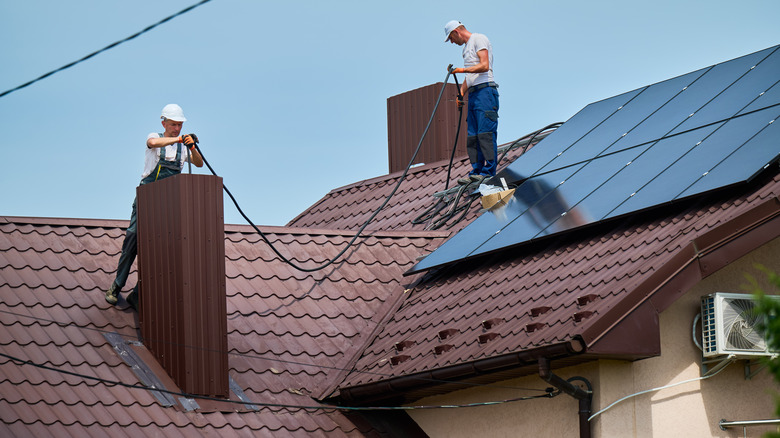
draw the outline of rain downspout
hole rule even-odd
[[[592,388],[589,381],[581,377],[574,377],[567,381],[551,372],[549,359],[543,357],[538,360],[540,377],[561,391],[573,397],[579,401],[578,413],[579,421],[580,438],[591,438],[591,431],[588,419],[591,414],[592,398]],[[571,383],[572,380],[580,380],[584,382],[589,389],[586,391]]]

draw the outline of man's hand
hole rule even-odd
[[[452,74],[459,73],[465,73],[465,68],[453,68],[452,64],[449,64],[447,68],[448,72]]]
[[[457,106],[458,108],[462,108],[464,105],[464,100],[460,97],[458,97],[457,100]]]
[[[180,142],[184,143],[185,145],[191,149],[195,146],[195,143],[197,143],[197,137],[193,134],[188,134],[180,137]]]

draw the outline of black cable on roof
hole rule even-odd
[[[281,403],[273,403],[226,399],[144,386],[137,384],[131,384],[116,380],[111,380],[65,370],[60,367],[53,367],[20,358],[0,352],[0,357],[4,357],[20,366],[27,365],[42,369],[97,382],[112,386],[120,386],[128,388],[159,392],[191,399],[202,399],[244,405],[250,405],[275,408],[312,410],[317,411],[325,410],[330,411],[336,410],[349,411],[379,411],[460,408],[484,406],[503,404],[511,402],[555,397],[561,393],[550,388],[546,389],[544,394],[519,397],[511,399],[455,405],[429,405],[407,406],[346,406],[322,404],[318,405],[297,405]]]
[[[464,197],[463,194],[467,186],[461,186],[458,191],[456,196],[452,197],[441,197],[430,207],[411,221],[413,225],[431,221],[425,230],[436,230],[443,226],[458,213],[462,211],[462,214],[452,223],[446,228],[450,229],[465,218],[471,205],[477,196],[473,194]],[[497,165],[499,165],[510,151],[521,141],[528,139],[521,155],[525,153],[539,135],[552,129],[556,129],[561,126],[564,122],[556,122],[521,137],[508,146],[497,160]],[[453,166],[453,159],[457,143],[457,134],[456,137],[456,143],[453,147],[445,183],[445,192],[448,188],[448,184],[450,177],[450,173]],[[442,210],[450,204],[454,204],[440,219],[433,220]],[[462,198],[466,200],[466,205],[457,206]]]
[[[394,374],[387,373],[376,371],[360,370],[353,368],[346,368],[329,365],[305,362],[258,354],[239,353],[230,351],[210,349],[207,351],[223,353],[229,356],[241,357],[248,359],[260,359],[287,365],[294,365],[306,368],[312,368],[326,370],[341,371],[372,376],[392,378]],[[443,384],[458,385],[464,388],[491,388],[517,390],[532,391],[543,391],[538,389],[504,385],[466,382],[454,380],[418,377],[417,380],[438,384]],[[31,319],[40,322],[48,322],[61,327],[75,326],[78,330],[89,331],[104,334],[114,333],[123,338],[128,338],[128,336],[111,330],[78,326],[74,322],[65,323],[50,319],[27,315],[9,311],[0,310],[0,314],[4,314]],[[168,345],[183,346],[189,349],[203,350],[202,348],[182,343],[166,341],[159,339],[151,339],[147,338],[146,341],[164,343]]]
[[[335,256],[322,265],[312,268],[303,268],[283,255],[278,251],[267,237],[251,220],[243,211],[234,197],[227,187],[223,183],[223,188],[230,198],[240,214],[244,218],[269,246],[278,257],[297,270],[304,272],[315,272],[323,269],[334,263],[337,260],[351,247],[369,224],[383,209],[394,195],[404,180],[422,146],[423,141],[432,123],[450,76],[452,74],[449,69],[436,102],[433,110],[424,131],[421,136],[416,149],[404,171],[393,189],[382,204],[365,222],[358,230],[346,246]],[[218,176],[206,159],[196,142],[195,146],[198,150],[204,162],[213,175]]]
[[[74,61],[59,68],[51,71],[37,78],[16,87],[0,93],[0,98],[15,91],[19,90],[46,78],[54,74],[74,66],[91,58],[101,53],[111,49],[123,43],[133,39],[152,29],[192,10],[212,0],[203,0],[198,3],[190,6],[172,15],[165,18],[158,22],[147,27],[140,31],[121,40],[115,42],[78,60]]]

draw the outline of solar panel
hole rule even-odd
[[[780,123],[773,123],[780,115],[780,45],[590,104],[500,173],[516,190],[506,205],[486,212],[413,267],[409,274],[515,246],[547,236],[676,201],[750,180],[779,157]]]

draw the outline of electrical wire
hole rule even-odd
[[[529,139],[523,149],[521,155],[524,154],[533,142],[534,139],[541,134],[551,129],[556,129],[564,124],[562,122],[555,122],[544,127],[538,130],[528,134],[518,139],[505,149],[503,153],[498,160],[497,163],[501,162],[510,150],[511,150],[521,141],[527,138]]]
[[[89,59],[99,54],[114,48],[121,44],[131,40],[159,26],[204,4],[212,0],[203,0],[159,21],[130,36],[115,42],[101,49],[72,62],[16,87],[0,93],[0,98],[15,91],[22,89],[46,78],[61,71],[65,70]]]
[[[541,398],[551,398],[559,395],[561,391],[545,390],[545,394],[520,397],[495,401],[453,405],[428,405],[406,406],[347,406],[323,404],[319,405],[300,405],[280,403],[270,403],[240,400],[233,400],[175,391],[158,388],[153,388],[137,384],[131,384],[120,381],[91,376],[36,363],[0,352],[0,355],[21,366],[27,365],[42,369],[97,382],[111,386],[120,386],[132,389],[138,389],[150,392],[158,392],[193,399],[199,399],[251,406],[259,406],[271,408],[278,408],[302,410],[316,410],[369,411],[410,410],[461,408],[496,405],[519,401],[530,400]]]
[[[341,371],[372,376],[391,378],[396,375],[380,372],[359,370],[352,368],[346,368],[288,360],[275,357],[267,357],[265,356],[210,349],[205,349],[185,344],[158,339],[146,339],[147,341],[196,350],[222,353],[231,356],[249,359],[256,359],[269,361],[287,365],[292,365],[326,370]],[[489,384],[483,384],[421,377],[416,380],[437,384],[459,385],[465,387],[472,387],[502,389],[536,391],[536,389],[512,386]],[[0,310],[0,314],[4,314],[31,319],[36,321],[54,324],[60,327],[66,327],[74,325],[74,323],[64,323],[49,319]],[[115,333],[124,338],[127,337],[114,331],[94,328],[75,326],[80,329],[91,331],[103,334]]]
[[[426,229],[429,230],[435,230],[440,228],[446,224],[456,213],[464,209],[464,206],[458,206],[463,195],[467,189],[469,185],[462,185],[459,189],[454,198],[455,199],[450,202],[451,206],[447,212],[440,218],[432,222]],[[476,195],[472,194],[464,199],[472,199],[476,197]],[[472,202],[467,202],[466,207],[470,206]],[[457,222],[450,225],[454,226]]]
[[[430,223],[425,229],[428,230],[436,230],[447,224],[457,213],[463,212],[455,221],[448,225],[449,230],[464,219],[474,201],[478,197],[476,192],[464,198],[463,194],[469,185],[463,185],[459,189],[455,197],[442,197],[437,199],[435,203],[411,221],[414,224]],[[505,158],[509,151],[513,150],[518,143],[527,139],[526,143],[523,150],[520,155],[524,154],[538,136],[552,129],[556,129],[561,126],[564,122],[555,122],[519,138],[507,147],[497,161],[498,165]],[[457,134],[456,136],[456,143],[453,147],[449,165],[445,182],[445,192],[448,188],[448,184],[453,164],[453,159],[457,144]],[[441,218],[434,220],[435,217],[450,204],[453,204]],[[461,198],[465,199],[465,205],[458,206]]]
[[[588,421],[592,421],[596,417],[610,409],[614,406],[630,398],[640,395],[665,389],[677,386],[684,384],[707,379],[713,377],[722,371],[727,367],[723,367],[711,374],[700,377],[686,380],[655,388],[650,389],[638,392],[624,397],[612,403],[603,409],[595,413],[588,418]]]
[[[565,169],[588,164],[599,159],[610,157],[616,154],[642,147],[662,140],[685,134],[706,127],[717,125],[775,107],[780,106],[780,103],[774,103],[767,106],[715,121],[696,127],[657,138],[623,148],[618,150],[603,154],[558,168],[556,168],[543,172],[535,173],[528,177],[520,181],[510,184],[511,189],[530,178],[535,178]],[[513,149],[515,145],[524,139],[530,137],[525,147],[524,153],[538,135],[550,129],[556,129],[562,125],[562,122],[556,122],[519,139],[512,143],[504,152],[498,160],[499,163],[505,157],[509,150]],[[450,228],[463,219],[459,218],[457,221],[450,225]],[[770,123],[774,123],[773,119]],[[774,84],[780,83],[779,81]]]
[[[457,78],[457,77],[453,72],[453,77],[455,82],[458,98],[458,122],[456,130],[455,138],[453,146],[451,153],[449,165],[447,175],[445,182],[445,190],[447,190],[449,186],[449,182],[451,177],[451,171],[453,164],[453,162],[458,143],[459,135],[461,128],[462,120],[463,102],[463,98]]]
[[[584,165],[602,159],[611,157],[617,154],[653,144],[665,140],[690,133],[701,129],[725,123],[737,119],[754,114],[758,112],[780,106],[780,103],[774,103],[767,106],[714,121],[698,126],[649,140],[617,150],[602,154],[583,160],[569,164],[543,172],[535,173],[527,178],[528,179],[547,175],[561,170]],[[763,129],[772,124],[776,120],[771,120]]]
[[[423,133],[418,143],[417,147],[408,164],[392,191],[385,199],[383,203],[373,213],[358,230],[346,246],[335,256],[322,265],[312,268],[305,268],[300,266],[283,255],[278,251],[267,237],[251,220],[243,211],[233,195],[224,184],[223,188],[230,198],[240,214],[247,222],[253,228],[280,259],[297,270],[304,272],[315,272],[323,269],[331,265],[343,255],[351,247],[374,218],[386,207],[390,200],[395,194],[406,177],[420,150],[424,139],[427,134],[432,123],[450,76],[452,72],[448,71],[431,115]],[[217,176],[217,174],[205,158],[205,156],[196,143],[195,147],[197,148],[204,162],[213,175]]]
[[[462,212],[460,217],[447,227],[449,230],[463,220],[469,211],[473,202],[479,197],[475,194],[469,197],[468,204],[459,208]]]

